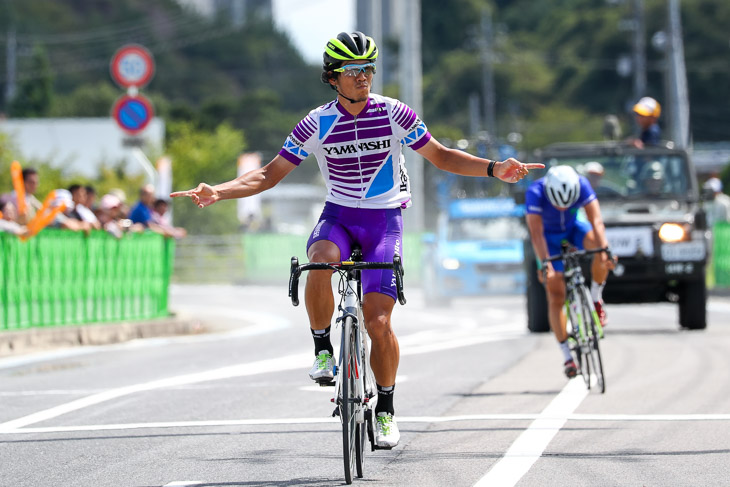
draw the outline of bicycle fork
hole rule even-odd
[[[340,307],[341,314],[338,320],[342,322],[343,328],[338,367],[346,367],[343,371],[336,370],[336,379],[335,396],[332,401],[337,403],[338,397],[342,398],[340,381],[352,379],[353,389],[352,394],[355,405],[354,409],[357,423],[362,423],[365,419],[365,406],[369,400],[365,393],[364,381],[363,352],[362,347],[363,343],[361,318],[359,297],[357,292],[358,286],[358,281],[354,279],[348,279],[343,301]],[[352,329],[348,330],[345,326],[345,320],[348,316],[352,319]],[[351,349],[350,360],[345,360],[346,349]],[[344,402],[351,399],[341,398]]]

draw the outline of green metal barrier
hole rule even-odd
[[[290,260],[291,256],[297,256],[302,264],[309,261],[306,256],[306,245],[308,236],[302,235],[274,234],[258,234],[243,234],[244,264],[244,280],[250,282],[287,283],[289,278]],[[419,282],[420,278],[419,265],[422,253],[421,234],[405,234],[402,251],[405,273],[404,277],[406,285]]]
[[[40,327],[154,318],[168,315],[168,288],[173,265],[175,241],[153,233],[129,234],[118,240],[104,231],[95,231],[87,236],[81,233],[60,230],[46,229],[34,238],[25,242],[12,235],[0,233],[0,331]]]
[[[716,223],[713,228],[713,252],[712,256],[714,275],[714,284],[718,287],[730,287],[730,223]]]

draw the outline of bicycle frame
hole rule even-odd
[[[365,269],[393,269],[398,300],[403,305],[406,301],[403,292],[402,276],[403,272],[399,254],[395,255],[392,263],[376,262],[362,262],[360,248],[353,250],[352,260],[332,263],[311,263],[300,265],[296,257],[292,257],[290,270],[289,295],[294,306],[298,306],[298,280],[303,270],[332,270],[338,272],[340,277],[339,292],[341,296],[336,323],[341,323],[342,330],[338,364],[335,371],[335,393],[332,401],[337,405],[332,416],[339,415],[342,424],[343,446],[343,454],[346,484],[352,483],[353,465],[358,477],[363,477],[364,442],[366,430],[373,450],[376,449],[372,421],[372,408],[375,403],[370,401],[375,395],[375,379],[369,365],[369,350],[367,333],[362,316],[362,296],[361,271]]]
[[[599,345],[599,340],[603,338],[603,329],[589,292],[586,286],[585,279],[580,264],[581,259],[599,252],[607,252],[610,259],[610,251],[606,248],[580,251],[563,244],[560,255],[550,257],[543,262],[562,260],[565,268],[564,273],[566,288],[566,295],[565,310],[572,328],[572,332],[569,338],[571,342],[571,349],[576,359],[587,388],[591,389],[591,372],[595,373],[597,384],[602,393],[605,393],[605,380]]]

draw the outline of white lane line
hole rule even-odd
[[[564,419],[568,421],[637,422],[692,422],[715,421],[730,421],[730,414],[695,414],[639,415],[617,414],[571,414],[564,417],[549,418],[543,413],[512,413],[510,414],[484,414],[474,415],[397,417],[399,424],[419,423],[432,424],[461,422],[502,421],[535,421],[539,419]],[[0,435],[12,435],[123,430],[212,427],[300,425],[317,424],[339,424],[339,419],[327,416],[310,418],[275,418],[231,420],[171,421],[165,422],[111,424],[46,427],[28,427],[20,429],[0,431]]]
[[[553,438],[566,422],[569,415],[573,413],[587,395],[588,391],[580,380],[571,380],[563,389],[540,414],[538,418],[524,431],[510,447],[502,458],[474,485],[479,487],[492,486],[514,486],[541,456],[543,452]]]
[[[312,353],[304,353],[282,357],[224,367],[203,372],[183,375],[119,388],[106,391],[69,402],[61,405],[0,424],[0,432],[17,429],[32,424],[51,419],[64,414],[134,393],[152,390],[167,387],[191,384],[205,381],[216,380],[303,368],[307,367],[311,361]]]
[[[101,392],[101,388],[96,390],[44,390],[30,391],[32,390],[24,391],[10,391],[0,392],[0,397],[18,397],[31,396],[54,395],[86,395]]]
[[[313,354],[309,352],[294,355],[248,363],[234,365],[208,371],[172,377],[105,391],[42,411],[0,424],[0,433],[20,428],[51,419],[67,413],[139,392],[216,380],[304,368],[308,368]],[[495,327],[495,332],[484,331],[479,336],[465,337],[429,344],[420,340],[412,346],[406,345],[401,348],[401,355],[410,355],[470,346],[485,342],[512,339],[525,336],[527,332],[506,332],[502,327]]]
[[[255,336],[279,331],[292,326],[291,321],[284,319],[277,315],[261,312],[243,311],[232,308],[221,308],[216,310],[216,316],[225,316],[245,322],[251,322],[248,325],[228,331],[189,335],[136,339],[120,343],[107,345],[92,345],[78,346],[71,348],[34,353],[15,357],[0,358],[0,369],[7,369],[42,362],[116,350],[124,350],[164,346],[169,344],[210,342]]]

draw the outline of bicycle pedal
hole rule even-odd
[[[322,387],[328,387],[335,386],[335,381],[327,380],[317,380],[319,381],[315,381]]]
[[[340,415],[339,407],[336,407],[333,412],[332,415],[332,417],[335,417]]]
[[[373,449],[376,450],[392,450],[393,447],[383,447],[376,445],[378,444],[373,444]]]

